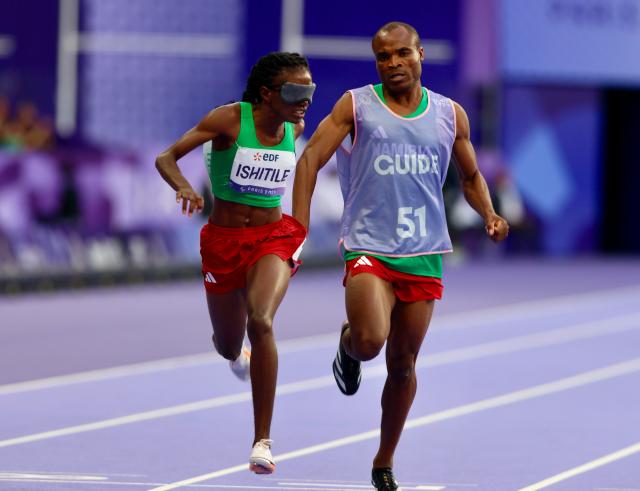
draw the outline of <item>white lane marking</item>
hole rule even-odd
[[[484,356],[490,356],[524,350],[549,346],[627,331],[640,328],[640,312],[631,314],[626,314],[602,320],[585,322],[555,329],[484,343],[478,345],[424,355],[417,359],[417,368],[439,364],[439,358],[444,357],[450,363],[478,358]],[[482,349],[483,355],[478,354],[478,348]]]
[[[212,364],[226,363],[227,361],[211,350],[210,352],[181,356],[145,362],[94,370],[72,374],[51,377],[4,385],[0,385],[0,395],[45,389],[80,383],[86,383],[152,373],[180,368]],[[328,346],[330,337],[332,344],[335,344],[336,336],[332,334],[310,336],[298,339],[278,341],[278,349],[281,354]]]
[[[536,491],[553,485],[564,480],[568,479],[587,472],[594,469],[611,463],[630,456],[636,453],[640,452],[640,442],[634,444],[581,465],[560,473],[536,483],[517,490],[520,491]]]
[[[0,479],[0,482],[4,481],[9,482],[21,482],[54,483],[58,484],[62,483],[67,484],[81,484],[84,486],[90,484],[94,485],[99,484],[99,485],[142,486],[148,487],[149,486],[157,486],[161,484],[157,483],[148,483],[130,482],[108,481],[89,481],[67,480],[58,480],[36,479]]]
[[[484,308],[440,317],[436,316],[432,322],[439,328],[448,329],[461,329],[479,324],[503,323],[523,317],[549,317],[570,312],[574,310],[584,311],[586,305],[601,305],[603,301],[610,299],[615,301],[628,299],[632,301],[632,305],[637,306],[637,300],[640,296],[640,285],[594,291],[585,293],[574,294],[514,303],[503,306]]]
[[[319,483],[315,483],[307,482],[303,483],[299,482],[278,482],[278,484],[283,486],[287,486],[287,490],[291,486],[311,486],[315,489],[322,488],[335,489],[333,488],[350,489],[371,489],[371,485],[347,484],[339,484]]]
[[[108,479],[109,477],[92,475],[76,475],[54,474],[48,473],[48,474],[29,472],[30,473],[22,472],[0,472],[0,480],[20,480],[24,479],[31,480],[60,480],[83,481],[103,481]]]
[[[202,354],[190,355],[127,365],[95,370],[16,383],[0,386],[0,395],[31,391],[88,382],[92,382],[136,375],[151,373],[178,368],[183,368],[222,361],[223,360],[212,353],[204,353]]]
[[[542,396],[556,393],[640,371],[640,357],[624,362],[611,365],[554,381],[463,405],[409,420],[405,424],[404,429],[408,430],[478,412],[508,405]],[[379,437],[379,428],[350,436],[333,440],[275,456],[273,461],[280,462],[309,455]],[[193,477],[155,488],[149,491],[166,491],[247,470],[247,463]]]
[[[522,336],[431,354],[425,354],[417,359],[416,369],[450,364],[541,347],[610,334],[630,329],[640,328],[640,314],[631,314],[612,318],[602,322],[589,322],[536,334]],[[252,396],[250,391],[217,397],[119,417],[8,439],[0,440],[0,448],[48,439],[146,421],[250,401]],[[328,375],[280,385],[276,388],[276,395],[279,396],[318,389],[333,385],[336,381],[332,375]],[[363,369],[365,377],[370,378],[386,376],[386,364],[379,364]]]
[[[167,417],[243,402],[251,401],[251,391],[217,397],[168,407],[94,422],[8,439],[0,441],[0,448],[65,436],[151,420]],[[330,376],[325,376],[282,385],[277,388],[276,394],[281,395],[315,389],[328,386],[334,378]]]
[[[85,487],[87,484],[98,485],[123,486],[155,487],[164,485],[163,483],[141,482],[109,481],[89,481],[67,480],[26,479],[0,479],[0,482],[4,481],[9,482],[29,482],[48,483],[81,484]],[[335,488],[297,487],[246,485],[216,484],[195,484],[190,486],[195,488],[218,489],[234,489],[247,490],[251,489],[260,490],[275,490],[298,491],[335,491]],[[419,488],[404,487],[401,489],[417,489]],[[345,489],[354,489],[347,486]],[[366,489],[372,489],[370,485]],[[304,486],[308,486],[306,483]]]
[[[366,481],[361,480],[357,481],[340,480],[318,479],[288,478],[284,478],[280,477],[276,478],[272,477],[265,477],[265,480],[271,480],[277,482],[281,485],[285,485],[289,482],[294,482],[303,485],[325,484],[330,485],[332,484],[357,485]],[[426,485],[429,486],[439,486],[443,488],[454,486],[455,487],[478,487],[477,483],[442,482],[441,482],[436,484]],[[416,488],[410,487],[410,489],[419,489],[419,485],[415,483],[410,483],[416,486]]]
[[[288,487],[281,489],[292,489],[291,486],[313,486],[313,489],[319,491],[323,489],[333,491],[337,488],[341,490],[351,490],[364,489],[371,490],[372,488],[371,484],[366,485],[350,484],[337,484],[321,483],[299,482],[280,482],[277,484]],[[408,486],[402,485],[401,490],[408,490],[413,489],[417,490],[438,491],[445,489],[445,486],[439,485],[428,485]]]
[[[498,322],[502,323],[525,316],[549,316],[566,312],[578,308],[583,308],[585,303],[605,300],[609,297],[619,300],[626,295],[636,299],[640,292],[640,287],[624,287],[580,294],[575,294],[547,299],[515,303],[506,306],[478,309],[466,312],[436,316],[432,322],[437,329],[459,329]],[[174,357],[147,362],[124,365],[104,369],[100,369],[9,384],[0,385],[0,395],[44,389],[74,384],[105,380],[193,366],[220,363],[227,361],[212,352]],[[336,345],[336,332],[331,333],[278,341],[278,351],[284,353],[332,346]]]

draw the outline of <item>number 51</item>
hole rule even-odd
[[[426,237],[427,233],[426,228],[426,206],[424,206],[415,209],[411,207],[400,207],[398,210],[398,225],[396,229],[396,232],[400,238],[406,238],[415,237],[416,229],[415,219],[417,219],[419,232],[419,237]]]

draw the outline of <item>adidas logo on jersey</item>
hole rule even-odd
[[[215,279],[212,274],[213,273],[207,272],[205,275],[205,282],[212,283],[217,283]]]
[[[360,256],[356,262],[354,266],[354,269],[360,266],[365,265],[369,266],[373,266],[373,265],[369,259],[365,256]]]
[[[377,129],[372,132],[371,135],[372,138],[381,139],[387,139],[388,137],[383,127],[378,125]]]

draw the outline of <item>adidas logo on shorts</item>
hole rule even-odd
[[[213,273],[207,272],[205,275],[205,282],[213,283],[217,283],[215,279],[212,274]]]
[[[356,262],[353,268],[357,268],[357,267],[362,265],[373,266],[373,265],[369,259],[365,256],[360,256]]]

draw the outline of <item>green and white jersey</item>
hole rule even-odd
[[[293,123],[284,122],[284,137],[278,145],[268,147],[261,144],[256,135],[251,103],[240,102],[241,114],[240,132],[237,139],[229,149],[219,151],[212,148],[212,142],[207,142],[203,147],[204,157],[214,196],[224,200],[259,207],[267,208],[280,206],[287,182],[296,165],[295,146],[295,129]]]

